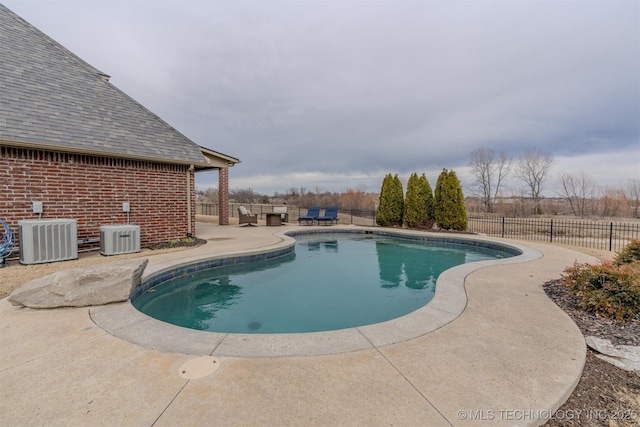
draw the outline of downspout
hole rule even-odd
[[[188,167],[186,176],[187,192],[187,208],[188,224],[188,228],[187,237],[192,237],[192,208],[191,203],[192,199],[191,186],[191,175],[195,169],[193,164]]]

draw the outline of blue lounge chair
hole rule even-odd
[[[313,223],[318,217],[320,213],[320,209],[322,209],[318,206],[313,206],[309,207],[306,215],[304,216],[299,216],[298,220],[300,226],[303,220],[304,221],[308,224],[306,225],[312,225]]]
[[[332,225],[335,220],[336,225],[338,221],[338,207],[326,207],[325,211],[323,216],[319,216],[315,219],[318,223],[318,226],[321,222],[325,225]]]

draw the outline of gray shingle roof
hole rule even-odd
[[[108,77],[76,56],[61,45],[0,4],[0,141],[71,151],[101,153],[118,157],[127,157],[166,160],[176,163],[204,163],[205,159],[199,146],[107,81]]]

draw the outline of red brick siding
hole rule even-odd
[[[220,168],[219,171],[219,184],[218,188],[219,202],[219,225],[229,225],[229,195],[228,182],[229,172],[228,168]]]
[[[188,233],[195,237],[196,206],[195,187],[195,180],[194,173],[192,170],[189,175],[188,184],[190,189],[189,194],[191,195],[190,202],[190,221],[191,229],[187,229],[189,224],[186,224],[186,229],[185,236],[187,232]],[[186,176],[186,171],[184,177],[185,181],[185,186],[187,185]],[[187,209],[186,204],[184,209]],[[185,189],[186,192],[186,186]]]
[[[78,223],[78,238],[99,239],[99,225],[120,224],[127,222],[127,214],[122,211],[122,202],[129,202],[131,207],[129,222],[141,226],[141,245],[182,238],[188,233],[195,233],[195,205],[193,172],[188,172],[188,166],[51,152],[39,150],[31,150],[2,146],[0,150],[0,218],[5,219],[17,234],[19,219],[37,219],[39,215],[33,213],[32,201],[43,201],[43,219],[60,218],[76,219]],[[191,230],[188,229],[187,206],[187,172],[190,176],[192,213]]]

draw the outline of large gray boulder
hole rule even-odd
[[[13,305],[38,308],[79,307],[101,305],[127,300],[133,288],[140,285],[143,272],[148,263],[148,258],[125,260],[60,271],[32,281],[18,288],[11,293],[8,299]]]
[[[629,371],[634,371],[640,374],[640,346],[618,345],[614,345],[608,340],[592,336],[587,336],[585,339],[586,344],[591,348],[597,352],[596,356],[622,369]]]

